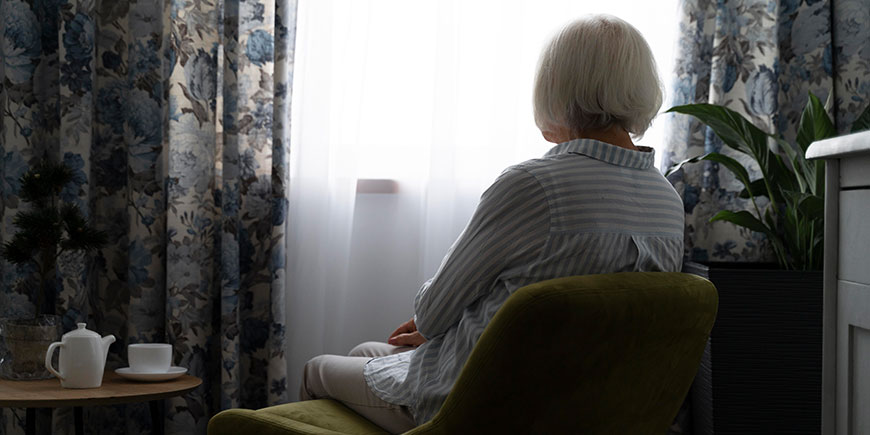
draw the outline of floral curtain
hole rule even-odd
[[[119,338],[111,348],[106,370],[126,366],[126,344],[140,342],[173,342],[175,364],[203,379],[203,385],[185,396],[167,400],[166,427],[168,433],[204,433],[209,416],[227,407],[261,407],[287,401],[284,303],[286,187],[289,150],[289,110],[296,8],[296,0],[1,0],[0,5],[0,109],[3,113],[0,128],[0,242],[9,240],[15,231],[11,218],[23,205],[17,197],[21,174],[44,159],[64,162],[75,171],[75,179],[63,190],[63,199],[78,203],[97,227],[109,233],[111,243],[92,257],[64,256],[58,261],[58,313],[63,315],[65,331],[86,320],[90,329]],[[85,408],[86,433],[147,433],[151,422],[146,404]],[[27,271],[3,262],[0,266],[0,316],[33,315],[32,300],[16,286]],[[4,410],[0,419],[0,433],[20,433],[24,410]],[[71,429],[71,412],[54,412],[55,434]]]
[[[810,92],[825,102],[830,94],[830,112],[840,133],[846,133],[854,120],[870,101],[870,0],[682,0],[673,105],[706,102],[725,106],[741,113],[769,132],[781,132],[789,142],[795,138],[797,124]],[[742,185],[727,171],[711,161],[687,166],[671,176],[671,180],[684,199],[686,215],[686,248],[688,257],[695,261],[743,261],[750,262],[772,260],[763,236],[725,222],[708,223],[709,218],[721,209],[746,209],[747,201],[737,197]],[[663,168],[683,159],[713,151],[722,152],[755,169],[754,178],[758,177],[757,167],[721,143],[711,132],[687,115],[669,115],[671,119]]]

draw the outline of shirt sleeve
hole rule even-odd
[[[415,322],[418,330],[424,337],[429,338],[442,334],[459,321],[464,309],[491,290],[502,274],[512,269],[526,267],[535,261],[540,254],[549,233],[549,208],[546,195],[539,182],[525,170],[514,167],[507,170],[484,192],[470,222],[448,251],[434,277],[421,287],[415,298]]]

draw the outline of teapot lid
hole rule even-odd
[[[82,337],[95,338],[100,339],[100,336],[96,332],[86,329],[86,323],[77,323],[77,329],[68,332],[62,336],[62,340],[63,339],[74,337]]]

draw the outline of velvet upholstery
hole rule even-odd
[[[691,385],[716,314],[718,297],[711,282],[691,274],[631,272],[561,278],[526,286],[511,296],[486,328],[440,412],[430,421],[407,434],[511,433],[651,434],[665,433]],[[360,416],[331,400],[321,400],[286,404],[256,411],[229,410],[216,415],[209,423],[209,435],[236,433],[357,434],[381,433]]]
[[[365,435],[388,434],[383,430],[337,401],[323,399],[285,404],[256,410],[240,409],[232,409],[221,412],[208,421],[208,435],[234,435],[238,434],[265,435],[307,434],[328,435],[350,434]]]

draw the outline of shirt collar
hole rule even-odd
[[[611,164],[632,168],[645,169],[652,167],[655,159],[654,152],[652,148],[641,146],[637,147],[643,151],[630,150],[593,139],[576,139],[570,141],[558,144],[549,150],[544,157],[570,153],[582,155]]]

